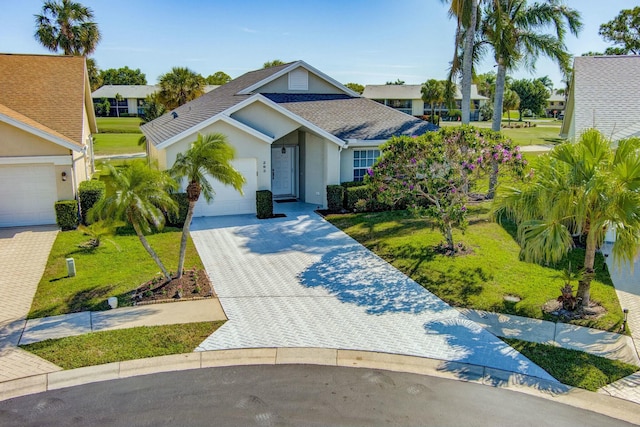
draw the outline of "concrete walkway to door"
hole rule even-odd
[[[453,370],[459,362],[520,373],[555,382],[550,375],[516,351],[447,304],[313,212],[316,206],[299,203],[276,204],[275,211],[286,214],[285,218],[257,220],[254,215],[201,218],[194,219],[191,230],[192,237],[216,290],[229,321],[200,345],[199,350],[269,347],[316,347],[373,351],[433,358],[447,361]]]

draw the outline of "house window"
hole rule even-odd
[[[412,113],[412,99],[386,99],[386,105],[390,107],[411,115]]]
[[[353,181],[362,181],[368,170],[372,167],[376,160],[380,155],[380,150],[374,149],[367,150],[354,150],[354,176]]]

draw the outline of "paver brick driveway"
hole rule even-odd
[[[229,320],[226,324],[203,342],[197,350],[269,347],[314,347],[362,350],[411,355],[473,364],[526,374],[553,381],[547,373],[493,335],[489,333],[313,212],[314,205],[293,203],[276,205],[277,211],[286,213],[287,218],[260,220],[251,215],[193,219],[192,237]]]

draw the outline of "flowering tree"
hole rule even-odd
[[[430,218],[445,238],[447,247],[453,253],[455,248],[452,231],[454,227],[462,229],[466,228],[466,193],[460,190],[464,183],[462,174],[460,157],[456,155],[456,151],[447,146],[440,134],[429,134],[424,136],[413,138],[405,136],[393,138],[382,146],[382,155],[373,168],[368,171],[368,182],[374,187],[380,200],[388,204],[395,205],[402,201],[418,216]]]

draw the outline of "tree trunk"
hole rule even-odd
[[[463,60],[462,69],[462,86],[461,90],[462,94],[462,103],[461,107],[462,115],[462,124],[470,124],[470,103],[473,63],[473,51],[478,8],[478,0],[471,0],[471,13],[469,26],[466,30],[466,36],[464,42]]]
[[[164,276],[167,280],[171,280],[171,277],[158,256],[154,250],[152,249],[143,233],[142,232],[138,224],[130,218],[130,222],[133,226],[136,233],[143,246],[159,267],[161,270]]]
[[[455,252],[455,247],[452,234],[452,228],[450,224],[445,225],[445,236],[449,249],[453,252]]]
[[[181,239],[179,258],[178,268],[177,273],[177,278],[181,278],[183,273],[185,256],[186,254],[186,247],[190,229],[190,226],[194,212],[195,205],[197,200],[192,202],[190,199],[188,210],[185,221],[183,227]]]
[[[495,191],[498,184],[499,167],[499,163],[497,159],[492,158],[491,163],[491,170],[489,180],[489,188],[486,197],[488,199],[493,199],[495,196]]]
[[[494,101],[494,112],[492,124],[492,131],[501,131],[501,122],[503,110],[504,98],[505,85],[506,77],[506,67],[502,65],[500,60],[499,60],[496,78],[496,83]]]
[[[582,299],[581,303],[583,307],[588,307],[590,300],[590,286],[594,273],[596,246],[596,240],[590,231],[587,237],[585,252],[584,267],[585,272],[583,280],[579,281],[579,284],[577,292],[577,297]]]

